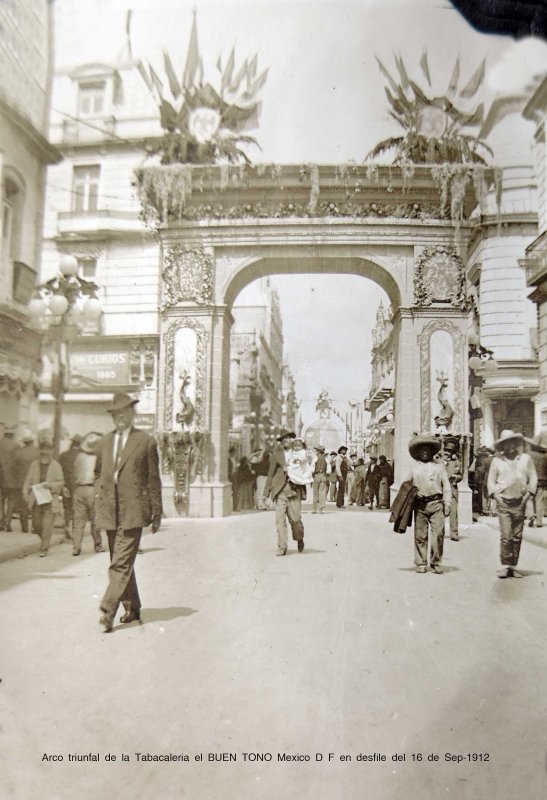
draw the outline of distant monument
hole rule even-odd
[[[315,447],[320,445],[324,446],[327,452],[336,451],[346,440],[346,429],[343,421],[332,406],[332,401],[328,395],[328,391],[324,390],[318,396],[316,404],[316,410],[319,414],[318,418],[311,423],[306,430],[304,437],[307,447]]]

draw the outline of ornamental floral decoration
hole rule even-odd
[[[416,257],[414,277],[414,304],[419,307],[426,307],[434,303],[448,303],[455,308],[466,310],[468,306],[468,302],[465,283],[465,272],[463,263],[453,246],[432,245],[427,247]]]
[[[202,244],[191,248],[180,245],[171,245],[163,255],[163,265],[161,274],[163,282],[163,300],[162,311],[181,302],[192,302],[202,305],[212,302],[213,292],[213,276],[214,260],[212,255],[206,252]]]
[[[255,139],[242,133],[257,127],[261,108],[258,96],[267,79],[268,69],[258,73],[258,55],[237,65],[234,47],[224,66],[220,56],[216,63],[218,77],[206,82],[199,45],[195,11],[185,66],[180,79],[167,50],[163,52],[164,79],[160,77],[152,65],[139,62],[138,67],[141,76],[148,89],[157,101],[164,135],[157,148],[149,153],[160,157],[161,164],[212,164],[220,161],[235,162],[250,162],[241,144],[257,144]]]

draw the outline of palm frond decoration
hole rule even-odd
[[[168,51],[163,52],[164,82],[152,65],[140,62],[138,68],[145,85],[158,104],[160,122],[165,134],[151,155],[159,155],[162,164],[184,163],[188,164],[251,163],[243,147],[249,145],[259,146],[256,140],[242,132],[257,128],[261,109],[258,96],[267,78],[268,70],[258,73],[258,56],[245,60],[237,67],[234,47],[223,69],[220,56],[216,62],[218,76],[216,84],[204,80],[203,62],[199,47],[196,14],[195,10],[185,64],[180,80]]]
[[[392,151],[395,164],[416,163],[441,163],[486,164],[486,158],[493,154],[482,138],[469,134],[469,129],[484,127],[485,113],[484,104],[474,100],[484,80],[485,74],[485,61],[481,63],[464,85],[458,92],[461,71],[459,58],[455,62],[445,93],[433,97],[430,87],[431,77],[425,50],[419,64],[428,84],[427,88],[411,76],[401,56],[395,56],[395,66],[401,81],[397,82],[381,61],[377,58],[379,68],[386,81],[385,92],[388,102],[390,115],[404,131],[402,136],[388,138],[377,144],[366,156],[366,161]]]

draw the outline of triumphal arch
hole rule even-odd
[[[265,275],[329,273],[361,275],[378,283],[388,293],[394,313],[395,371],[394,444],[396,483],[409,465],[407,443],[415,432],[443,430],[463,435],[468,433],[468,390],[467,333],[470,312],[465,279],[470,214],[476,204],[477,180],[470,167],[462,165],[459,184],[442,183],[430,166],[349,166],[269,165],[203,166],[173,165],[144,167],[136,173],[144,219],[158,230],[162,254],[160,381],[158,420],[164,431],[186,428],[197,433],[201,450],[200,463],[189,489],[188,507],[190,516],[215,517],[231,512],[231,489],[228,479],[229,380],[231,308],[239,292],[249,283]],[[323,317],[311,324],[331,324],[327,297]],[[373,308],[363,308],[363,319],[375,313]],[[344,359],[344,343],[340,344],[340,360]],[[489,179],[483,167],[482,186]]]

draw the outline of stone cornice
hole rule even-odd
[[[37,153],[44,164],[56,164],[62,160],[62,155],[40,132],[27,117],[16,108],[0,93],[0,115],[9,120],[20,132],[22,136]]]

